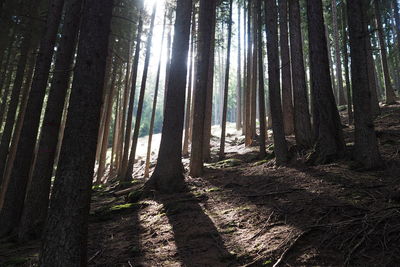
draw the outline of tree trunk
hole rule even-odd
[[[380,7],[379,0],[374,0],[374,5],[375,17],[377,26],[380,49],[382,64],[383,71],[385,83],[386,103],[387,104],[392,104],[396,102],[396,96],[393,89],[389,72],[388,62],[387,58],[386,43],[384,38],[384,34],[382,25]]]
[[[14,126],[18,104],[19,102],[20,94],[25,72],[25,69],[29,52],[34,42],[32,36],[32,29],[28,26],[31,21],[27,18],[24,22],[24,29],[22,42],[21,46],[19,60],[18,58],[17,68],[11,93],[11,97],[8,105],[8,109],[6,117],[5,122],[4,128],[0,144],[0,184],[3,184],[3,179],[5,167],[7,159],[9,152],[9,147]],[[27,10],[31,10],[33,1],[29,1],[26,5]],[[32,27],[36,29],[38,23],[34,22]],[[35,8],[35,12],[31,15],[36,15],[38,8]],[[0,229],[0,237],[2,231]]]
[[[299,0],[289,0],[290,35],[290,39],[292,76],[294,101],[294,107],[295,113],[294,117],[295,125],[295,133],[296,143],[299,149],[306,149],[311,147],[313,143],[313,132],[312,132],[307,93],[307,88],[304,63],[303,58],[303,46],[301,28],[301,21]]]
[[[348,34],[346,28],[347,26],[346,5],[343,5],[342,12],[342,21],[343,43],[343,56],[344,60],[345,76],[346,85],[347,99],[347,103],[348,121],[349,125],[353,124],[354,117],[353,112],[353,108],[352,103],[353,105],[351,90],[351,86],[349,68],[348,47]],[[371,87],[370,90],[372,89]]]
[[[210,56],[212,45],[212,39],[214,25],[213,21],[216,10],[216,0],[200,0],[199,24],[198,39],[198,54],[195,93],[194,91],[193,128],[192,135],[197,137],[192,140],[190,167],[190,175],[194,177],[201,176],[203,172],[204,134],[205,115],[208,83],[209,77],[209,72]]]
[[[395,29],[397,42],[397,46],[398,52],[397,50],[398,56],[399,61],[400,59],[400,21],[399,8],[398,1],[396,0],[392,0],[393,9],[395,22]],[[400,90],[400,88],[397,89]]]
[[[156,114],[157,100],[159,88],[159,82],[160,78],[162,49],[164,41],[165,28],[166,24],[166,13],[164,16],[163,28],[161,44],[161,48],[160,55],[158,60],[158,64],[156,80],[156,84],[154,92],[153,100],[151,117],[149,130],[148,141],[146,160],[145,166],[144,177],[148,178],[149,177],[149,173],[151,156],[151,150],[153,133],[155,117]]]
[[[42,126],[37,157],[35,162],[34,169],[26,199],[19,230],[19,239],[22,240],[40,237],[47,215],[47,209],[49,201],[49,197],[51,181],[59,139],[59,135],[66,97],[70,79],[79,26],[82,6],[82,0],[75,0],[66,2],[66,10],[62,32],[62,36],[56,57],[54,75],[48,97],[47,104]]]
[[[26,108],[26,114],[30,114],[24,118],[11,173],[9,179],[8,187],[5,193],[4,201],[2,209],[0,213],[0,236],[14,229],[19,222],[21,217],[31,166],[33,162],[35,148],[40,121],[41,112],[46,91],[48,77],[49,75],[55,42],[63,8],[64,0],[53,0],[50,3],[46,25],[46,30],[42,38],[39,51],[36,62],[35,71],[30,91]]]
[[[259,137],[260,149],[259,156],[262,160],[266,155],[266,123],[265,100],[265,95],[264,72],[264,65],[263,44],[262,21],[262,1],[257,1],[257,9],[258,41],[258,55],[259,77],[259,88],[258,92],[259,108],[260,133]]]
[[[377,76],[375,66],[375,62],[373,56],[373,49],[371,45],[371,41],[370,38],[365,38],[366,43],[368,52],[367,55],[368,72],[369,86],[371,94],[371,102],[373,115],[376,116],[380,114],[380,109],[379,102],[377,94],[378,84]]]
[[[224,158],[225,154],[225,142],[226,132],[227,110],[228,101],[229,85],[229,81],[230,61],[231,51],[232,29],[232,0],[230,0],[229,5],[229,11],[228,34],[227,55],[225,69],[225,76],[223,96],[223,101],[222,120],[221,127],[222,125],[220,142],[219,159],[221,160]]]
[[[236,104],[236,129],[239,131],[242,127],[242,76],[241,55],[241,29],[242,25],[241,24],[241,7],[239,3],[238,5],[238,22],[237,26],[238,32],[238,46],[237,50],[238,53],[237,58],[238,56],[237,67],[237,86],[236,95],[237,93],[236,99],[237,103]]]
[[[282,96],[282,100],[283,116],[285,135],[291,135],[294,131],[294,112],[292,98],[293,98],[292,89],[292,82],[291,63],[289,50],[288,29],[288,0],[282,0],[278,1],[279,7],[279,18],[280,40],[281,67]]]
[[[141,120],[143,109],[144,100],[144,96],[146,88],[147,77],[150,60],[152,44],[152,39],[154,27],[154,23],[156,11],[156,4],[154,4],[151,19],[150,31],[148,35],[148,38],[146,46],[146,53],[143,72],[142,77],[141,86],[139,94],[138,104],[135,125],[132,140],[131,149],[128,162],[128,165],[124,174],[125,181],[129,181],[132,177],[132,173],[136,154],[136,149],[139,135]]]
[[[307,0],[307,9],[309,40],[309,44],[312,85],[314,112],[315,117],[316,141],[314,153],[310,156],[309,161],[316,164],[322,164],[327,163],[344,155],[345,146],[343,136],[341,123],[332,88],[329,65],[329,60],[327,48],[327,42],[325,32],[322,4],[322,0]]]
[[[276,158],[276,164],[279,165],[285,164],[288,160],[288,151],[285,137],[281,104],[279,72],[279,58],[277,16],[277,8],[275,0],[265,0],[265,15],[267,31],[267,45],[268,63],[269,85],[269,95],[272,119],[272,123],[274,146],[274,150]]]
[[[251,129],[251,114],[250,116],[251,111],[250,106],[251,108],[251,94],[252,76],[252,72],[251,70],[252,66],[253,52],[251,28],[251,20],[252,12],[251,4],[252,0],[249,0],[247,6],[247,69],[246,67],[247,75],[246,80],[245,103],[245,145],[250,146],[252,142]]]
[[[132,72],[131,77],[132,77],[130,97],[128,107],[128,113],[126,127],[124,138],[124,142],[122,158],[120,171],[119,175],[121,180],[127,179],[125,175],[127,171],[128,165],[129,152],[131,137],[133,118],[134,101],[135,97],[137,76],[138,72],[138,67],[140,55],[141,38],[143,27],[143,20],[142,16],[144,11],[140,9],[138,28],[136,36],[136,42],[135,53],[132,65]]]
[[[366,42],[370,42],[366,20],[366,9],[364,0],[353,0],[347,2],[349,30],[351,65],[351,69],[353,89],[355,116],[355,149],[354,153],[355,159],[367,169],[379,167],[382,163],[375,132],[371,107],[370,92],[368,80],[367,54],[368,52]]]
[[[192,0],[178,0],[176,10],[175,32],[172,49],[172,53],[168,83],[167,95],[161,141],[157,163],[154,171],[148,183],[149,186],[153,186],[157,189],[164,192],[176,192],[183,188],[183,168],[181,160],[182,154],[182,135],[184,123],[185,94],[187,70],[186,64],[187,60],[189,47],[190,27],[192,4]]]
[[[330,0],[333,2],[331,3],[332,9],[332,24],[333,30],[334,48],[335,52],[336,70],[337,89],[338,91],[338,105],[345,105],[346,101],[344,93],[343,82],[342,64],[340,52],[339,39],[340,41],[339,34],[338,24],[337,7],[337,0]]]
[[[101,104],[105,74],[113,1],[105,0],[86,0],[82,18],[81,31],[71,96],[63,142],[51,199],[50,209],[45,231],[39,265],[43,267],[72,266],[87,266],[87,261],[86,245],[88,232],[88,220],[96,150],[97,136],[99,128]]]
[[[192,102],[192,98],[193,86],[192,88],[193,80],[193,73],[195,57],[194,52],[195,54],[195,45],[196,23],[196,19],[194,5],[193,6],[192,24],[191,33],[190,53],[189,60],[189,77],[187,87],[186,112],[185,110],[185,125],[183,146],[182,153],[183,157],[187,157],[189,154],[189,145],[191,126],[191,122],[192,112],[191,108]]]

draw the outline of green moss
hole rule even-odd
[[[272,264],[272,261],[271,260],[267,260],[263,262],[263,266],[266,266]]]
[[[139,204],[133,203],[125,203],[127,204],[116,205],[109,208],[110,211],[119,211],[129,209],[134,207],[138,205]]]
[[[221,189],[217,187],[213,187],[208,189],[207,188],[206,192],[216,192],[221,191]]]
[[[29,258],[17,257],[13,258],[10,258],[12,259],[7,260],[2,264],[5,264],[0,266],[10,267],[15,266],[16,266],[24,264],[29,261]]]

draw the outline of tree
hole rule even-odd
[[[300,7],[299,0],[289,0],[289,15],[290,39],[292,78],[294,102],[294,111],[295,133],[296,143],[299,149],[310,148],[313,142],[313,136],[310,117],[305,72],[303,57],[303,48],[301,28]]]
[[[291,64],[289,48],[288,29],[288,0],[282,0],[278,1],[279,13],[279,20],[280,42],[281,68],[282,97],[283,118],[285,134],[288,135],[292,134],[294,131],[294,117],[292,86],[292,81]]]
[[[86,248],[91,191],[95,160],[97,137],[99,127],[101,106],[106,65],[113,1],[107,0],[86,0],[82,17],[81,33],[78,48],[77,59],[64,137],[51,198],[50,209],[45,231],[39,265],[44,267],[67,266],[87,266]]]
[[[390,76],[388,64],[386,47],[386,42],[384,38],[380,8],[380,4],[379,1],[381,0],[374,0],[374,6],[375,16],[378,33],[379,42],[380,46],[380,50],[382,63],[382,67],[384,76],[385,83],[386,101],[387,104],[392,104],[396,102],[396,96],[393,89]]]
[[[332,12],[332,23],[333,33],[334,45],[336,69],[337,91],[338,89],[338,105],[344,105],[346,104],[346,100],[344,94],[343,81],[342,64],[340,52],[340,48],[339,41],[340,41],[339,34],[338,22],[337,7],[337,0],[331,0]]]
[[[216,0],[200,0],[199,22],[198,35],[198,54],[196,78],[196,83],[194,95],[193,126],[192,135],[196,137],[192,139],[190,166],[190,175],[197,177],[202,175],[203,171],[203,153],[204,127],[206,104],[208,80],[209,80],[209,74],[210,54],[212,45],[213,23],[213,17],[215,17],[216,7]]]
[[[276,164],[281,165],[287,163],[288,159],[288,154],[287,143],[286,143],[284,130],[280,91],[279,70],[279,57],[278,38],[277,15],[277,8],[275,0],[265,0],[265,13],[267,40],[268,69],[269,79],[269,96],[272,119],[272,123],[274,146],[274,150],[276,158]]]
[[[124,180],[128,178],[126,174],[127,173],[129,153],[130,144],[133,119],[134,99],[135,99],[136,85],[140,52],[141,39],[143,24],[143,20],[142,16],[143,11],[143,7],[140,8],[138,27],[136,37],[136,42],[135,53],[132,65],[132,71],[131,76],[132,78],[130,96],[128,106],[128,114],[127,119],[125,136],[123,153],[120,171],[119,175],[121,180]]]
[[[316,141],[314,152],[309,159],[309,161],[318,164],[326,163],[343,156],[345,147],[340,118],[333,93],[329,65],[327,46],[327,42],[325,32],[322,5],[322,0],[307,0],[307,9],[308,27],[309,43],[310,59],[311,81],[315,121]]]
[[[126,182],[131,179],[135,158],[136,153],[136,149],[139,135],[141,119],[142,119],[143,106],[144,102],[144,96],[146,88],[147,77],[150,60],[153,33],[154,27],[154,23],[156,12],[156,4],[155,2],[153,9],[151,18],[150,29],[148,36],[146,47],[146,52],[143,72],[142,77],[141,86],[139,94],[138,104],[135,125],[132,140],[131,149],[128,162],[128,165],[125,173],[124,174]]]
[[[260,150],[259,154],[260,158],[265,158],[266,154],[266,123],[265,100],[265,96],[264,73],[264,65],[263,44],[262,21],[262,0],[257,1],[257,23],[258,27],[257,31],[258,35],[258,45],[257,43],[258,51],[258,55],[259,77],[258,97],[259,105],[259,111],[260,131],[259,140],[260,146]]]
[[[367,25],[365,1],[361,0],[353,0],[347,2],[350,44],[351,64],[351,74],[353,87],[353,97],[355,114],[355,149],[354,153],[355,159],[367,169],[378,167],[382,164],[374,128],[373,117],[371,110],[370,92],[368,80],[367,51],[366,39],[369,39]]]
[[[25,116],[23,122],[15,157],[12,168],[4,198],[4,202],[0,214],[0,236],[9,232],[18,224],[21,216],[32,163],[34,156],[34,151],[40,123],[40,117],[46,91],[48,76],[49,76],[51,64],[58,28],[61,18],[64,2],[64,0],[54,0],[50,2],[46,25],[46,29],[42,37],[36,63],[34,75],[30,91],[26,108],[26,113],[30,116]]]
[[[232,0],[230,0],[229,5],[229,12],[228,33],[227,56],[226,60],[225,71],[225,76],[223,96],[223,104],[221,128],[220,148],[219,153],[219,158],[223,160],[225,153],[225,139],[226,131],[227,109],[228,101],[229,83],[229,79],[230,61],[231,51],[232,29]]]
[[[165,28],[166,24],[166,13],[164,16],[163,28],[161,44],[161,48],[160,55],[158,61],[157,73],[156,78],[156,84],[154,92],[152,107],[152,111],[151,115],[149,131],[148,139],[148,143],[145,166],[144,177],[149,177],[150,160],[151,154],[152,137],[153,135],[154,124],[156,112],[157,102],[158,93],[159,89],[159,84],[161,68],[161,63],[162,49],[164,41]]]
[[[172,48],[172,53],[168,83],[167,95],[161,139],[157,164],[153,173],[147,185],[164,192],[175,192],[183,189],[183,166],[181,161],[182,155],[182,135],[184,123],[185,94],[186,82],[187,68],[186,64],[188,55],[189,47],[190,25],[192,9],[192,0],[178,0],[176,10],[175,33]]]
[[[238,27],[237,25],[238,33],[238,46],[237,51],[238,53],[237,58],[238,56],[237,69],[237,88],[236,92],[237,96],[236,101],[237,101],[236,114],[236,129],[239,130],[242,128],[242,79],[241,50],[241,26],[242,28],[241,21],[241,8],[240,4],[237,5],[238,9]]]
[[[69,84],[71,69],[74,57],[80,20],[80,15],[82,7],[82,0],[75,0],[67,2],[60,44],[58,48],[55,63],[55,70],[49,94],[40,137],[38,151],[31,180],[27,194],[19,229],[19,239],[23,240],[29,238],[38,238],[42,231],[47,215],[52,174],[56,156],[58,142],[60,142],[59,137],[63,112]]]

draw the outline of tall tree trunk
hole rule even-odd
[[[260,150],[259,154],[260,158],[265,158],[266,154],[266,123],[265,100],[265,95],[264,72],[264,65],[263,44],[262,21],[262,1],[260,0],[257,3],[257,9],[258,41],[258,55],[259,77],[259,86],[258,90],[259,110],[260,132],[259,139],[260,146]]]
[[[347,26],[346,5],[343,5],[342,12],[342,22],[343,44],[343,53],[345,73],[346,90],[347,96],[347,103],[348,121],[349,125],[353,124],[354,117],[353,112],[353,108],[352,103],[353,105],[351,90],[351,86],[349,69],[348,46],[348,34],[346,28]],[[371,87],[370,90],[372,89]]]
[[[129,181],[132,177],[132,173],[136,154],[136,149],[139,135],[140,127],[142,116],[144,100],[144,96],[146,88],[147,77],[150,60],[152,44],[152,40],[154,27],[154,23],[156,11],[156,4],[154,4],[151,19],[150,31],[148,35],[148,38],[146,46],[146,53],[143,72],[142,77],[141,86],[139,94],[138,104],[135,125],[133,134],[132,139],[131,149],[129,157],[128,164],[124,176],[125,181]]]
[[[252,12],[251,4],[252,0],[249,0],[247,6],[247,66],[246,70],[247,74],[246,80],[245,103],[245,145],[250,146],[252,142],[251,129],[251,92],[252,78],[252,74],[251,67],[252,69],[253,51],[252,41],[251,26],[251,20]]]
[[[102,180],[106,167],[106,159],[108,148],[108,143],[110,126],[112,113],[112,109],[116,88],[119,83],[121,79],[122,73],[122,69],[120,66],[119,76],[119,81],[116,86],[117,72],[117,64],[115,61],[114,63],[111,86],[110,85],[109,94],[106,100],[105,110],[104,125],[104,132],[102,136],[102,140],[98,140],[101,144],[99,164],[97,173],[97,177],[95,182],[97,185],[101,184]]]
[[[396,96],[393,89],[389,72],[388,62],[387,57],[386,42],[384,38],[384,34],[383,29],[381,16],[380,5],[379,0],[374,0],[374,7],[376,23],[377,26],[380,49],[382,64],[383,71],[385,83],[386,103],[388,104],[392,104],[396,102]]]
[[[313,132],[312,132],[307,93],[307,88],[304,63],[303,58],[303,45],[301,29],[300,7],[299,0],[289,0],[290,35],[290,39],[292,76],[294,101],[294,109],[295,133],[296,143],[299,149],[310,148],[313,142]]]
[[[194,177],[201,176],[203,172],[204,132],[205,115],[206,107],[207,92],[209,76],[210,55],[212,46],[212,39],[214,25],[213,20],[216,10],[216,0],[200,0],[198,40],[198,57],[197,64],[196,83],[194,95],[194,105],[193,114],[194,114],[192,135],[197,137],[192,140],[190,167],[190,175]]]
[[[37,156],[34,167],[34,171],[31,180],[27,194],[24,208],[19,229],[19,239],[22,240],[40,237],[47,215],[47,210],[49,199],[51,180],[54,165],[57,152],[57,145],[59,142],[59,133],[61,130],[61,125],[65,102],[67,94],[76,45],[82,7],[82,0],[73,0],[66,3],[66,11],[63,25],[62,34],[56,57],[55,66],[55,70],[49,94],[41,132]]]
[[[99,128],[101,106],[106,65],[113,1],[105,0],[86,0],[82,17],[82,25],[73,84],[64,137],[51,199],[50,209],[45,231],[39,265],[44,267],[71,266],[87,266],[87,261],[86,245],[88,232],[88,220],[96,150],[97,136]]]
[[[355,118],[355,149],[354,153],[355,159],[367,169],[379,167],[382,163],[375,132],[371,107],[370,92],[368,80],[367,54],[368,52],[366,42],[370,42],[366,20],[366,9],[364,0],[353,0],[347,2],[349,30],[351,65],[351,69],[354,100]]]
[[[251,87],[250,98],[251,96],[250,105],[250,132],[251,140],[255,140],[257,134],[256,130],[257,112],[257,96],[258,74],[258,52],[257,45],[258,47],[257,23],[256,2],[257,1],[253,1],[253,10],[254,14],[253,19],[253,33],[252,37],[253,47],[253,56],[251,68],[252,74]]]
[[[292,89],[292,78],[290,56],[289,50],[288,29],[288,0],[282,0],[278,1],[279,7],[279,19],[280,41],[281,67],[282,96],[282,100],[283,116],[285,135],[291,135],[294,131],[294,111],[292,99],[293,98]]]
[[[380,114],[380,109],[378,97],[377,93],[378,85],[378,81],[376,72],[375,63],[373,56],[373,49],[371,45],[371,41],[370,38],[365,38],[366,43],[368,52],[367,55],[368,72],[369,86],[371,94],[371,99],[372,111],[375,117],[376,116]]]
[[[149,130],[147,150],[145,168],[144,173],[144,177],[148,178],[149,174],[151,155],[152,140],[153,134],[154,124],[156,112],[157,104],[157,100],[159,88],[160,73],[161,69],[162,49],[164,41],[165,28],[166,24],[166,15],[165,13],[164,18],[162,36],[161,44],[161,48],[160,55],[158,60],[158,64],[156,80],[156,84],[154,92],[153,100],[151,117]]]
[[[182,153],[182,135],[184,123],[185,94],[187,70],[186,64],[188,55],[190,32],[190,27],[192,4],[192,0],[178,0],[176,10],[175,32],[172,49],[172,53],[168,83],[167,95],[161,141],[160,145],[158,158],[156,167],[148,183],[149,186],[153,186],[160,191],[169,192],[175,192],[182,189],[184,177],[183,174],[183,166],[181,161]]]
[[[194,56],[195,50],[195,44],[196,24],[196,20],[194,4],[193,2],[193,9],[192,7],[193,12],[192,19],[191,37],[189,62],[188,67],[189,65],[189,77],[187,87],[187,97],[186,101],[185,120],[184,124],[185,128],[184,133],[184,137],[182,153],[183,156],[186,157],[189,155],[189,145],[191,126],[191,122],[192,112],[191,108],[192,104],[192,96],[193,88],[192,86],[193,82],[193,78],[195,55]]]
[[[279,69],[278,26],[277,28],[277,8],[275,0],[265,0],[265,15],[267,31],[267,45],[268,63],[269,85],[269,93],[272,121],[274,148],[276,159],[276,164],[279,165],[285,164],[288,160],[288,150],[284,131],[280,92]]]
[[[237,64],[237,79],[236,102],[236,129],[239,131],[242,127],[242,80],[241,51],[241,26],[242,28],[241,21],[241,7],[239,3],[238,5],[238,22],[237,26],[238,32],[238,42],[237,55],[238,59]]]
[[[138,71],[138,67],[140,56],[140,51],[141,39],[143,24],[143,11],[141,7],[139,18],[138,28],[136,36],[136,42],[135,53],[132,65],[132,72],[131,76],[132,78],[130,95],[128,107],[128,111],[126,127],[124,138],[124,142],[122,158],[120,171],[119,175],[121,180],[126,179],[125,175],[127,171],[128,165],[129,152],[131,137],[133,118],[134,103],[136,88],[136,84]]]
[[[327,42],[325,32],[322,4],[322,0],[307,0],[307,13],[308,21],[309,43],[312,85],[314,111],[315,119],[316,138],[315,151],[308,160],[316,164],[321,164],[329,162],[344,155],[345,146],[343,136],[341,123],[332,88],[329,65],[329,60],[327,48]]]
[[[344,93],[343,82],[342,63],[341,59],[340,50],[339,39],[340,41],[338,25],[337,4],[337,0],[331,0],[332,12],[332,24],[333,30],[334,48],[335,52],[336,70],[337,89],[338,91],[338,105],[345,105],[346,101]]]
[[[395,26],[396,35],[397,43],[397,48],[398,58],[400,61],[400,18],[398,1],[396,0],[392,0],[393,12],[394,12]],[[399,91],[400,89],[400,88],[398,89]]]
[[[4,201],[0,215],[0,236],[5,234],[14,229],[19,222],[21,217],[31,166],[33,162],[35,148],[40,121],[41,112],[46,91],[48,77],[49,75],[55,42],[63,8],[64,0],[53,0],[50,3],[46,25],[46,30],[42,38],[39,51],[36,62],[35,71],[30,91],[26,108],[26,114],[30,114],[24,118],[11,173],[9,179],[8,187],[5,193]]]
[[[230,0],[229,5],[229,11],[228,34],[227,55],[225,69],[225,76],[223,96],[223,101],[222,120],[221,127],[222,125],[220,142],[219,159],[223,159],[225,155],[225,144],[226,132],[227,110],[228,101],[229,85],[229,81],[230,61],[231,51],[232,29],[232,0]]]
[[[7,159],[9,152],[9,147],[14,126],[16,115],[18,105],[20,96],[21,89],[23,82],[28,55],[32,46],[35,43],[32,37],[32,28],[37,29],[37,22],[33,21],[31,28],[29,27],[30,19],[26,18],[23,22],[23,35],[18,62],[10,99],[3,132],[0,144],[0,184],[4,183],[3,179],[5,167]],[[33,1],[28,1],[25,6],[27,10],[31,10],[33,6]],[[36,6],[34,13],[31,15],[35,16],[37,12],[38,8]],[[0,228],[0,236],[2,231]]]

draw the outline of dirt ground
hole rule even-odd
[[[385,166],[383,170],[369,171],[359,170],[349,156],[341,161],[321,166],[309,166],[305,164],[306,154],[295,153],[291,163],[286,167],[274,167],[273,159],[259,159],[257,155],[257,147],[245,148],[239,134],[231,133],[227,141],[227,159],[206,164],[205,176],[198,178],[186,177],[186,191],[176,195],[158,195],[132,203],[126,203],[126,196],[115,196],[122,186],[111,183],[103,187],[94,188],[93,201],[90,219],[88,254],[90,266],[400,266],[400,105],[382,108],[382,114],[376,119],[376,129]],[[0,245],[0,266],[33,266],[37,260],[39,244],[34,242],[26,245],[4,243]],[[140,160],[135,168],[139,179],[124,187],[139,187],[143,182]],[[352,135],[353,127],[344,128],[349,155],[353,144]],[[213,155],[217,153],[219,138],[213,137]],[[270,144],[268,158],[272,158],[272,148]],[[289,137],[289,142],[294,143],[293,137]],[[183,159],[186,165],[189,159]]]

